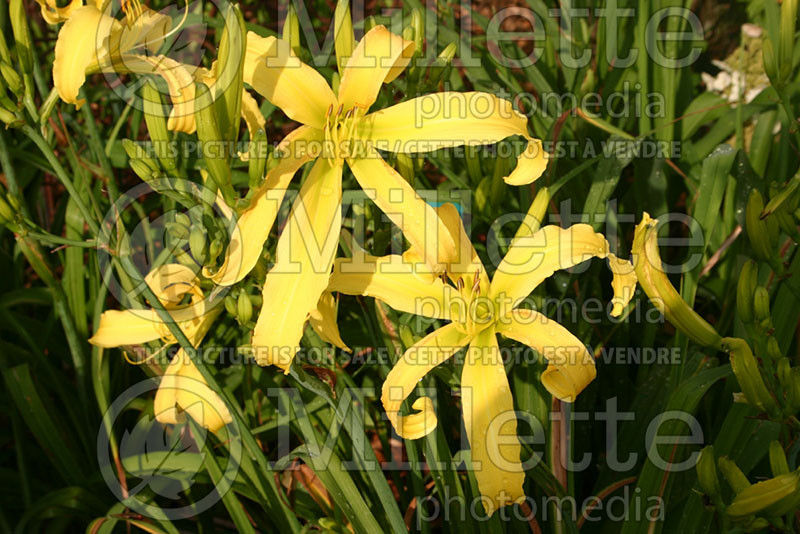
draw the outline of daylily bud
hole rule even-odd
[[[771,328],[770,297],[767,289],[762,286],[757,286],[753,298],[754,320],[765,328]]]
[[[548,187],[542,187],[538,192],[515,235],[514,240],[529,236],[538,231],[545,217],[550,201],[550,195]]]
[[[650,218],[649,214],[644,213],[642,222],[636,228],[632,250],[636,273],[639,283],[652,302],[666,317],[675,327],[699,344],[710,347],[720,348],[722,339],[715,329],[690,308],[674,288],[663,270],[658,248],[657,235],[657,220]]]
[[[769,337],[767,340],[767,353],[773,361],[780,361],[785,359],[777,341],[774,337]]]
[[[744,474],[736,464],[726,456],[724,456],[718,459],[718,466],[729,485],[735,493],[739,493],[750,487],[750,483]]]
[[[770,200],[760,214],[760,218],[765,218],[774,212],[785,203],[788,203],[790,211],[794,211],[797,206],[798,197],[794,194],[800,184],[800,174],[796,174],[783,189],[779,190],[776,185],[774,192],[772,186],[770,189]]]
[[[791,392],[792,392],[790,397],[792,401],[791,409],[792,413],[800,412],[800,367],[792,368],[792,377]]]
[[[257,188],[261,183],[265,175],[266,165],[268,153],[267,149],[268,145],[267,134],[263,129],[259,129],[251,140],[249,151],[248,171],[249,183],[249,187],[253,189]]]
[[[8,87],[16,96],[21,96],[22,82],[16,70],[8,63],[4,61],[0,61],[0,73]]]
[[[292,50],[295,54],[299,56],[302,54],[300,38],[300,27],[299,20],[293,4],[290,1],[282,29],[281,39],[289,43]]]
[[[15,113],[5,108],[0,107],[0,121],[6,124],[6,128],[11,128],[23,125],[26,121],[24,119]]]
[[[768,390],[764,382],[757,362],[747,342],[738,338],[723,338],[722,343],[722,348],[729,353],[731,365],[741,388],[749,404],[757,407],[771,416],[777,415],[778,409],[774,399]]]
[[[720,487],[715,458],[714,457],[714,449],[711,444],[702,449],[698,458],[696,466],[698,482],[703,492],[714,500],[718,499],[720,495]]]
[[[414,8],[411,13],[411,19],[410,26],[413,30],[413,38],[415,45],[415,52],[417,55],[421,55],[423,51],[425,35],[425,22],[424,18],[418,9]]]
[[[173,245],[188,239],[190,234],[189,228],[177,222],[169,222],[165,224],[165,233],[170,242],[169,244]]]
[[[199,264],[204,264],[206,259],[206,230],[200,225],[194,225],[191,230],[189,236],[189,245],[191,254]]]
[[[41,126],[47,124],[49,118],[56,104],[60,99],[57,89],[53,88],[39,109],[39,121]]]
[[[727,510],[728,514],[733,518],[737,518],[755,514],[762,511],[770,515],[782,515],[784,507],[768,509],[798,492],[798,486],[800,482],[800,474],[793,472],[762,481],[736,492],[736,497]]]
[[[752,247],[758,258],[771,264],[776,264],[776,259],[774,249],[775,245],[775,241],[766,221],[761,219],[760,215],[764,209],[763,197],[758,190],[753,189],[750,194],[746,207],[745,218],[745,228]]]
[[[0,106],[12,113],[17,110],[17,104],[8,96],[7,89],[4,83],[2,78],[0,76]]]
[[[377,25],[377,21],[373,15],[369,15],[371,16],[366,17],[364,21],[364,32],[365,34],[369,32],[369,31]]]
[[[140,178],[146,182],[151,180],[155,176],[159,175],[160,169],[158,163],[148,155],[146,151],[137,143],[129,139],[122,139],[122,146],[129,158],[129,165]]]
[[[752,323],[754,318],[753,311],[753,297],[757,283],[758,271],[758,266],[755,261],[748,259],[743,266],[739,276],[737,288],[737,309],[740,320],[745,324]]]
[[[25,9],[23,0],[10,0],[9,5],[9,15],[16,46],[17,55],[21,69],[24,75],[30,75],[33,71],[33,59],[32,52],[33,48],[28,25],[27,16]]]
[[[234,204],[234,195],[231,183],[231,170],[227,160],[226,153],[209,88],[201,82],[197,82],[195,97],[195,116],[198,139],[202,148],[203,159],[208,170],[208,174],[222,193],[229,206]]]
[[[403,153],[396,154],[397,168],[398,171],[408,183],[414,186],[415,182],[415,174],[413,160],[408,154]]]
[[[233,295],[229,294],[225,296],[224,301],[225,310],[232,316],[236,316],[238,311],[237,308],[237,302],[236,297],[235,299]]]
[[[429,76],[428,85],[431,89],[437,87],[441,81],[445,81],[449,78],[452,60],[453,60],[457,51],[457,45],[454,43],[450,43],[439,55],[429,69],[428,78]]]
[[[212,241],[209,247],[209,261],[211,264],[215,263],[217,259],[223,251],[223,243],[221,239],[217,238]]]
[[[238,5],[231,3],[225,15],[225,24],[219,47],[217,60],[214,66],[216,81],[215,86],[214,107],[219,129],[220,139],[232,144],[237,142],[241,118],[243,75],[246,41],[246,29],[242,13]],[[299,24],[295,35],[299,44]],[[225,158],[227,162],[228,155],[226,150]],[[292,6],[289,11],[293,13]]]
[[[403,344],[406,349],[415,345],[416,341],[411,330],[407,325],[403,324],[398,328],[400,338]]]
[[[790,472],[785,452],[779,441],[774,440],[770,443],[769,450],[769,457],[771,469],[774,476],[784,475]]]
[[[197,267],[197,263],[191,255],[183,250],[175,250],[175,256],[176,260],[181,264],[193,269]]]
[[[0,224],[6,225],[14,220],[15,216],[14,211],[2,195],[0,195]]]
[[[779,76],[782,81],[787,81],[790,77],[793,64],[793,53],[795,38],[795,24],[797,16],[797,0],[783,0],[781,6],[780,29],[780,44],[778,52],[778,56]]]
[[[12,60],[8,46],[4,35],[0,33],[0,60],[8,64],[12,64]]]
[[[343,72],[348,59],[352,56],[353,51],[355,48],[355,41],[349,0],[338,0],[334,15],[334,26],[335,38],[334,42],[338,68],[340,73]]]
[[[154,152],[167,171],[173,174],[177,167],[175,161],[170,154],[170,136],[167,127],[167,122],[160,93],[152,80],[147,80],[142,87],[142,93],[143,113]]]
[[[238,298],[237,305],[237,318],[241,325],[248,322],[251,320],[253,313],[253,308],[252,303],[246,291],[241,291]]]
[[[779,74],[777,66],[777,60],[772,41],[767,37],[763,40],[762,47],[762,57],[765,71],[771,83],[779,88],[782,84],[779,78]]]
[[[190,217],[185,213],[177,213],[175,216],[175,222],[187,228],[187,232],[192,223]]]

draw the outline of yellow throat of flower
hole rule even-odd
[[[356,156],[359,151],[358,143],[354,143],[358,136],[358,128],[360,120],[365,113],[366,109],[357,105],[345,111],[341,104],[335,111],[332,104],[327,111],[324,129],[324,149],[323,156],[330,161],[332,165],[341,165],[344,160],[350,157]]]
[[[480,270],[478,270],[472,278],[474,282],[469,288],[462,277],[456,280],[456,288],[461,298],[454,304],[453,319],[457,329],[465,334],[475,335],[496,321],[497,311],[495,302],[486,295],[481,295],[480,280]]]

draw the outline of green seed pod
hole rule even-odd
[[[723,475],[733,491],[737,494],[750,487],[750,483],[744,474],[735,463],[726,456],[718,458],[718,466]]]
[[[697,461],[696,467],[699,485],[704,493],[716,501],[719,497],[721,492],[714,453],[714,449],[711,444],[702,449]]]
[[[241,291],[238,298],[237,305],[237,317],[240,324],[245,324],[251,320],[253,313],[253,308],[252,303],[246,291]]]
[[[753,297],[757,283],[758,271],[758,267],[755,261],[748,259],[742,268],[739,278],[737,288],[737,308],[739,317],[742,322],[746,324],[752,323],[754,318],[753,309]]]

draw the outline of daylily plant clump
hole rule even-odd
[[[540,141],[529,136],[526,119],[510,102],[488,93],[445,91],[421,96],[372,111],[383,85],[394,81],[412,61],[415,44],[376,25],[356,44],[351,23],[336,27],[338,76],[332,88],[321,74],[300,60],[287,40],[248,33],[239,79],[301,125],[278,143],[273,164],[240,207],[227,189],[217,197],[221,213],[237,220],[221,266],[205,265],[200,273],[183,265],[168,264],[149,273],[145,281],[193,346],[197,347],[222,308],[199,289],[203,279],[226,288],[242,281],[263,257],[263,250],[290,182],[305,164],[312,163],[278,240],[275,261],[262,285],[262,303],[250,343],[257,363],[277,366],[288,374],[308,320],[324,340],[346,350],[336,325],[335,293],[374,296],[400,311],[450,321],[411,347],[396,364],[383,386],[382,402],[395,431],[409,439],[421,438],[436,426],[431,400],[423,396],[412,404],[419,413],[401,416],[402,405],[422,377],[465,347],[469,347],[461,378],[462,409],[478,484],[488,513],[523,498],[523,478],[511,392],[497,341],[496,333],[532,347],[549,362],[541,383],[556,398],[571,403],[596,375],[594,360],[581,341],[556,322],[535,311],[520,306],[526,297],[557,270],[570,268],[592,257],[608,258],[613,274],[614,316],[619,315],[632,296],[637,280],[630,263],[614,257],[605,238],[587,225],[538,227],[549,198],[543,189],[492,280],[477,254],[454,206],[431,207],[380,153],[424,153],[448,147],[485,145],[520,136],[526,143],[505,183],[516,186],[530,184],[542,175],[548,162]],[[216,70],[186,66],[157,53],[172,29],[171,19],[134,3],[124,3],[125,18],[118,22],[104,6],[72,4],[62,8],[42,2],[47,22],[66,22],[59,33],[53,74],[61,99],[80,107],[79,92],[88,74],[111,71],[162,76],[168,84],[173,105],[167,126],[170,131],[201,134],[195,94],[200,82],[218,96]],[[342,219],[342,178],[346,166],[372,202],[400,229],[411,247],[401,256],[336,258]],[[159,421],[177,423],[183,411],[214,432],[232,420],[224,402],[209,388],[191,359],[181,349],[166,369],[155,402]],[[91,343],[105,348],[157,341],[176,342],[156,310],[105,311]],[[265,124],[254,99],[243,88],[240,108],[252,136]]]

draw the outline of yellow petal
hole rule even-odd
[[[483,92],[443,92],[422,96],[367,115],[361,122],[359,136],[372,142],[376,148],[393,152],[413,153],[433,151],[445,147],[466,146],[479,146],[498,142],[510,136],[519,135],[527,139],[527,146],[517,160],[517,166],[505,180],[512,185],[523,185],[534,181],[545,171],[547,158],[540,141],[532,138],[528,134],[526,117],[513,109],[511,102]]]
[[[396,310],[439,319],[450,319],[452,311],[450,306],[459,296],[456,290],[445,284],[438,278],[433,279],[415,274],[415,264],[398,255],[379,257],[366,255],[356,258],[340,258],[335,261],[333,273],[328,290],[350,295],[368,296],[379,299]]]
[[[644,213],[642,221],[636,228],[632,250],[637,278],[641,286],[652,302],[665,316],[669,322],[696,342],[703,345],[721,349],[722,338],[715,329],[697,314],[683,299],[673,286],[664,272],[658,247],[657,219],[651,219],[648,213]]]
[[[102,49],[112,31],[119,31],[120,25],[118,21],[104,14],[94,6],[88,5],[74,10],[59,32],[55,48],[53,68],[53,83],[61,99],[79,108],[85,101],[77,99],[79,91],[86,79],[86,72],[98,64],[98,49]]]
[[[36,0],[40,4],[42,17],[49,24],[57,24],[66,21],[74,11],[82,6],[82,0],[71,0],[66,6],[60,7],[57,4],[56,0]]]
[[[495,333],[493,328],[487,328],[477,335],[471,342],[462,371],[461,380],[462,407],[466,434],[470,444],[472,466],[487,514],[492,515],[497,508],[514,503],[524,498],[523,485],[525,475],[520,459],[521,448],[517,435],[517,424],[511,392]]]
[[[285,155],[273,169],[268,172],[264,182],[255,193],[251,204],[238,218],[232,231],[225,258],[220,268],[213,274],[204,269],[204,274],[219,285],[230,286],[244,278],[256,264],[261,255],[264,244],[271,230],[287,188],[294,175],[302,165],[312,160],[308,152],[309,147],[322,139],[321,131],[303,126],[295,130],[284,139],[276,150]],[[222,200],[217,204],[224,217],[230,219],[233,213]]]
[[[366,110],[375,102],[383,83],[388,83],[395,79],[406,67],[410,61],[414,50],[414,43],[392,33],[381,25],[377,25],[367,32],[356,47],[342,72],[339,87],[339,103],[347,111],[356,105]]]
[[[102,313],[99,324],[95,333],[89,340],[91,344],[106,348],[139,344],[160,339],[163,334],[163,323],[154,310],[146,309],[137,310],[109,310]]]
[[[610,314],[613,317],[618,317],[633,297],[638,280],[632,262],[616,257],[614,254],[609,253],[608,257],[609,263],[609,267],[613,274],[612,282],[613,296],[612,300],[613,308]]]
[[[324,292],[321,296],[315,309],[310,312],[309,321],[312,327],[324,341],[330,343],[339,348],[348,352],[352,352],[340,337],[337,321],[337,310],[338,306],[336,300],[330,292]]]
[[[515,239],[495,273],[492,281],[490,294],[494,297],[509,299],[512,308],[523,299],[542,282],[558,270],[571,268],[593,257],[604,258],[609,257],[609,246],[603,235],[595,232],[591,226],[586,224],[578,224],[565,229],[552,225],[547,226],[532,234]],[[614,289],[630,287],[618,280],[613,284]],[[632,295],[632,291],[627,295],[615,295],[629,300]],[[624,272],[621,268],[615,264],[618,273]],[[615,276],[621,276],[615,272]]]
[[[178,306],[185,294],[197,292],[202,297],[198,284],[197,273],[185,265],[179,264],[165,264],[155,269],[151,270],[145,278],[145,281],[165,307]]]
[[[176,407],[190,415],[197,423],[215,433],[226,424],[232,422],[232,417],[225,403],[206,383],[199,371],[186,353],[181,349],[174,356],[161,380],[154,402],[154,411],[157,420],[163,423],[176,424],[184,419],[184,414],[177,411]]]
[[[375,150],[371,149],[363,158],[354,158],[347,161],[360,186],[379,208],[394,224],[398,226],[415,251],[425,262],[433,273],[445,270],[439,266],[454,260],[455,245],[450,234],[443,225],[434,208],[425,202],[402,176],[384,161]]]
[[[119,32],[115,33],[110,44],[110,49],[124,53],[130,51],[136,51],[135,48],[145,48],[151,56],[155,54],[164,42],[165,36],[169,33],[172,23],[170,17],[142,6],[142,12],[136,14],[133,23],[128,24],[128,16],[124,17],[120,22],[121,27]],[[110,3],[105,13],[110,15]]]
[[[179,358],[184,364],[180,367],[177,395],[177,406],[190,415],[197,423],[211,431],[215,432],[232,421],[231,415],[223,400],[210,388],[190,358],[181,349],[174,358]]]
[[[319,128],[324,127],[328,110],[337,106],[336,97],[323,77],[312,68],[301,61],[294,55],[288,42],[272,37],[261,37],[252,32],[248,32],[246,53],[244,65],[244,81],[273,104],[283,110],[288,117],[301,123]]]
[[[451,323],[433,332],[405,351],[389,373],[382,387],[382,402],[388,418],[398,435],[408,439],[417,439],[426,435],[436,427],[437,421],[431,399],[427,397],[419,397],[411,407],[419,412],[408,415],[400,415],[399,411],[404,401],[416,387],[419,381],[435,367],[446,361],[470,342],[470,337],[459,331],[456,325]]]
[[[178,376],[180,370],[184,364],[183,361],[184,351],[181,349],[173,358],[162,376],[154,400],[154,412],[156,420],[164,424],[177,424],[183,421],[183,414],[179,414],[177,410]]]
[[[565,402],[573,402],[577,396],[596,376],[595,362],[582,342],[559,323],[535,311],[524,309],[514,310],[507,316],[499,320],[496,327],[498,332],[507,337],[531,347],[548,360],[548,366],[542,375],[542,383],[553,396]]]
[[[255,358],[260,365],[276,365],[288,373],[291,362],[299,347],[299,342],[303,333],[305,322],[328,284],[331,268],[338,245],[341,224],[342,168],[338,166],[331,166],[328,161],[319,159],[313,167],[292,207],[288,223],[278,241],[275,265],[268,274],[263,289],[263,304],[254,332],[252,342]]]
[[[103,71],[113,71],[119,73],[127,72],[145,75],[159,75],[166,81],[170,94],[173,106],[168,119],[167,126],[169,130],[190,133],[195,132],[194,109],[195,88],[193,75],[185,65],[165,56],[124,55],[119,60],[108,66],[103,65]]]
[[[251,141],[254,137],[255,133],[259,130],[264,129],[266,124],[266,120],[261,112],[257,102],[248,90],[243,89],[242,93],[241,114],[247,125]]]

